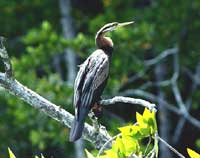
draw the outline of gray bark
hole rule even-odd
[[[169,142],[169,131],[170,129],[169,124],[169,120],[170,122],[168,115],[169,115],[167,110],[165,106],[163,106],[162,102],[158,101],[158,106],[159,112],[158,114],[160,123],[159,126],[159,133],[162,138],[167,142]],[[164,72],[166,72],[165,68],[163,64],[157,64],[155,70],[156,82],[160,82],[164,80]],[[159,147],[160,153],[159,151],[160,158],[170,158],[171,156],[170,150],[163,144],[160,144],[160,149]],[[158,93],[157,97],[161,99],[162,100],[164,100],[165,96],[164,92],[162,91],[160,87],[158,87]]]
[[[61,23],[63,31],[64,37],[67,39],[71,39],[75,37],[75,33],[74,28],[72,23],[72,19],[70,14],[71,6],[70,0],[59,0],[60,9],[61,15]],[[66,62],[66,67],[68,72],[67,75],[67,81],[69,85],[72,85],[74,81],[76,74],[76,56],[73,50],[69,48],[67,48],[66,50],[65,48],[65,53],[64,57]]]

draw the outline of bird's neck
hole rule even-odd
[[[113,51],[113,43],[111,39],[111,38],[103,36],[105,35],[100,35],[96,37],[96,44],[98,48],[104,50],[104,51],[107,55],[111,56]]]

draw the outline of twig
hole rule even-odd
[[[160,137],[157,135],[157,139],[167,146],[170,150],[174,152],[175,154],[181,158],[185,158],[185,156],[184,156],[174,148],[164,140]]]
[[[100,149],[98,153],[97,158],[104,152],[104,150],[108,148],[107,146],[111,147],[110,146],[112,141],[118,137],[119,136],[121,136],[121,133],[118,134],[108,140]]]
[[[177,124],[172,140],[175,145],[178,141],[181,134],[183,128],[186,121],[185,117],[181,117]],[[187,111],[189,111],[191,107],[192,101],[192,96],[194,92],[197,88],[198,84],[198,81],[197,80],[193,80],[192,85],[191,91],[185,103]],[[192,75],[192,78],[199,78],[200,76],[200,63],[199,63],[196,68],[196,72],[195,75],[191,74],[189,75]]]
[[[141,86],[137,89],[139,89],[144,90],[151,87],[165,87],[170,85],[171,83],[171,79],[168,80],[160,81],[153,82],[149,81],[145,83]]]
[[[146,147],[144,152],[144,156],[145,156],[149,146],[151,143],[151,138],[150,136]]]
[[[168,49],[162,52],[161,54],[154,58],[149,60],[145,61],[145,65],[147,66],[151,66],[158,63],[159,62],[163,59],[170,55],[175,54],[178,52],[178,48],[170,48],[172,49]]]
[[[161,102],[162,104],[163,105],[169,110],[175,113],[176,114],[180,115],[179,109],[173,105],[168,103],[168,102],[159,98],[153,94],[139,89],[134,89],[136,90],[127,90],[123,92],[118,94],[118,95],[127,96],[134,96],[136,95],[152,101],[155,102]]]
[[[132,98],[128,97],[116,96],[114,98],[100,101],[100,104],[106,106],[111,105],[113,104],[122,102],[123,103],[133,104],[140,105],[147,108],[151,111],[156,111],[155,106],[155,104],[153,104],[145,100],[141,99]]]

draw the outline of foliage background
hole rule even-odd
[[[170,0],[157,1],[151,0],[128,0],[124,1],[118,0],[113,1],[109,0],[98,1],[88,0],[83,1],[75,0],[72,3],[71,15],[73,19],[73,25],[76,31],[76,37],[72,40],[67,40],[63,38],[60,22],[61,18],[59,5],[59,1],[47,0],[40,1],[36,0],[27,1],[25,0],[1,0],[0,5],[0,35],[6,37],[6,43],[9,54],[11,56],[16,78],[21,82],[51,101],[73,113],[72,105],[73,87],[67,84],[67,75],[66,62],[63,57],[64,48],[72,48],[75,52],[77,56],[77,65],[83,62],[90,53],[96,49],[94,39],[96,31],[103,25],[108,22],[117,21],[121,22],[134,20],[136,22],[134,26],[120,29],[110,34],[115,44],[115,50],[111,67],[110,79],[103,96],[109,97],[123,92],[128,89],[136,89],[148,81],[155,81],[154,67],[147,71],[142,78],[122,88],[121,87],[133,75],[145,69],[144,60],[150,59],[156,56],[166,49],[174,47],[179,47],[180,51],[179,55],[181,76],[178,81],[178,83],[184,102],[190,93],[192,80],[183,71],[187,69],[194,73],[200,59],[200,20],[200,1],[196,0],[192,1]],[[36,110],[28,106],[22,101],[10,95],[2,89],[0,89],[0,157],[7,157],[7,147],[9,146],[18,157],[24,158],[43,153],[45,157],[74,157],[73,143],[68,143],[68,136],[69,130]],[[140,111],[143,109],[127,105],[115,105],[117,106],[107,108],[101,121],[113,135],[119,131],[115,128],[124,124],[133,122],[135,111]],[[175,144],[178,150],[184,153],[188,146],[200,151],[200,129],[188,123],[186,123],[178,143]],[[198,88],[192,95],[192,108],[190,112],[194,117],[200,120],[199,110],[200,94],[199,85]],[[167,122],[169,129],[169,141],[170,143],[177,122],[180,116],[174,114],[169,112]],[[169,78],[173,71],[171,59],[162,61],[165,66],[166,78]],[[177,105],[172,93],[170,87],[162,87],[166,97],[172,104]],[[149,87],[146,91],[157,94],[157,87]],[[59,66],[54,64],[57,57],[59,60]],[[92,149],[94,148],[86,142],[86,147]],[[59,73],[57,66],[62,70]],[[2,62],[0,67],[3,72]],[[106,121],[111,118],[112,121]]]

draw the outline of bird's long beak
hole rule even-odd
[[[120,23],[119,22],[118,27],[121,27],[132,24],[135,22],[133,21],[129,22]]]

